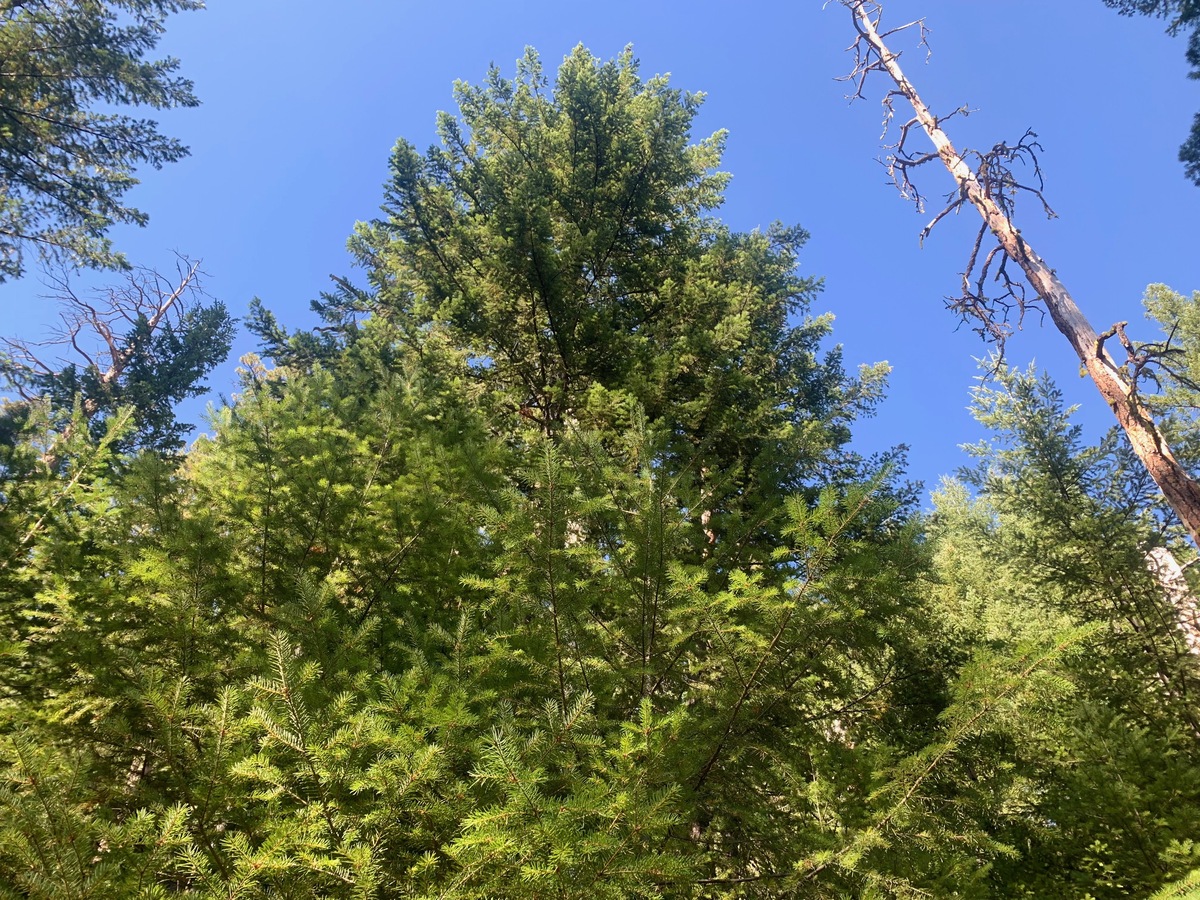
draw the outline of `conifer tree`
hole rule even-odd
[[[1025,732],[1018,719],[1003,717],[1011,787],[990,813],[992,835],[1022,853],[998,856],[988,877],[997,896],[1121,897],[1147,896],[1167,879],[1185,874],[1198,861],[1191,841],[1200,777],[1200,736],[1194,716],[1198,669],[1174,609],[1145,563],[1147,548],[1184,539],[1153,514],[1154,487],[1114,429],[1098,447],[1085,446],[1056,388],[1043,376],[1001,368],[997,385],[977,388],[975,410],[993,438],[971,449],[978,466],[963,473],[975,496],[959,482],[947,482],[939,496],[931,535],[938,549],[934,560],[941,582],[935,595],[958,646],[984,645],[996,650],[1079,627],[1089,633],[1082,652],[1066,656],[1055,665],[1069,689],[1037,712],[1037,732]]]
[[[188,155],[182,143],[159,133],[155,122],[130,116],[119,110],[137,105],[159,109],[197,105],[191,82],[176,75],[177,59],[146,59],[158,43],[169,13],[202,8],[200,0],[1,0],[0,9],[0,172],[0,280],[19,276],[26,270],[26,253],[33,250],[41,259],[71,266],[108,267],[125,265],[124,257],[114,251],[106,233],[116,223],[145,224],[146,213],[124,204],[124,195],[137,181],[132,172],[139,163],[158,167]]]
[[[41,342],[0,337],[0,388],[14,393],[16,399],[0,402],[0,417],[15,428],[33,405],[46,404],[58,416],[78,402],[89,429],[96,435],[104,433],[107,419],[125,407],[132,409],[134,427],[122,438],[121,446],[169,454],[181,448],[190,426],[177,420],[174,409],[180,401],[204,394],[208,372],[224,361],[230,349],[235,322],[221,301],[206,302],[198,262],[179,256],[175,278],[145,267],[129,271],[121,283],[81,296],[65,271],[52,279],[62,327],[57,336]],[[48,447],[46,460],[55,455]]]
[[[382,217],[359,228],[352,243],[367,277],[318,300],[320,331],[291,335],[261,306],[252,316],[270,359],[244,358],[239,392],[183,461],[120,449],[120,414],[94,431],[75,427],[55,470],[40,459],[49,426],[29,419],[3,451],[4,492],[20,501],[0,537],[13,562],[0,572],[7,667],[0,672],[0,882],[18,897],[372,898],[1010,896],[1061,886],[1054,873],[1094,858],[1075,895],[1154,889],[1187,869],[1189,808],[1169,809],[1193,778],[1188,740],[1135,729],[1178,708],[1151,655],[1082,610],[1097,593],[1082,577],[1043,601],[1045,629],[987,630],[1007,609],[1007,586],[1042,599],[1012,564],[997,585],[981,559],[946,565],[958,535],[1007,548],[1008,532],[965,500],[927,536],[889,457],[865,460],[847,448],[850,423],[879,397],[882,370],[847,376],[837,350],[821,351],[831,322],[810,312],[818,284],[795,275],[800,230],[739,234],[717,223],[719,140],[690,142],[698,98],[640,76],[631,54],[603,63],[577,48],[551,83],[530,53],[511,82],[494,71],[482,87],[458,86],[461,119],[441,118],[443,145],[422,156],[398,144]],[[1171,764],[1103,796],[1107,811],[1133,801],[1160,819],[1114,818],[1161,862],[1149,866],[1063,836],[1045,816],[1081,812],[1075,792],[1097,789],[1159,754]],[[1116,752],[1077,768],[1054,754],[1124,731]],[[1094,718],[1054,711],[1079,696],[1103,709]],[[1111,848],[1118,833],[1079,830]],[[958,600],[981,591],[981,614]]]

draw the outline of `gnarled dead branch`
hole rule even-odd
[[[1029,308],[1045,312],[1072,347],[1127,436],[1132,447],[1198,547],[1200,543],[1200,487],[1178,463],[1137,389],[1138,379],[1148,374],[1150,364],[1168,358],[1169,354],[1138,351],[1127,338],[1122,340],[1130,360],[1118,364],[1104,346],[1114,336],[1123,336],[1123,324],[1102,335],[1097,334],[1057,276],[1029,244],[1012,222],[1015,200],[1024,193],[1036,197],[1046,215],[1054,215],[1044,197],[1036,136],[1029,131],[1014,145],[999,143],[987,152],[957,150],[941,126],[955,114],[967,112],[963,106],[941,119],[930,111],[899,65],[899,54],[891,51],[884,40],[906,29],[918,29],[920,44],[927,48],[925,26],[921,20],[886,30],[881,26],[882,5],[874,0],[841,0],[851,13],[857,36],[849,49],[854,55],[854,69],[844,78],[855,86],[851,97],[862,98],[867,77],[875,72],[889,77],[895,87],[883,98],[885,127],[895,118],[895,101],[902,98],[915,113],[902,126],[885,162],[900,193],[924,209],[924,199],[913,181],[914,169],[938,159],[954,178],[955,189],[947,195],[945,206],[923,230],[922,238],[945,216],[971,205],[983,219],[963,276],[963,293],[948,303],[960,316],[973,321],[979,334],[1002,345]],[[919,129],[931,140],[933,152],[915,153],[907,147],[908,138]],[[1023,282],[1008,268],[1011,262],[1021,270]]]
[[[60,323],[54,335],[42,342],[0,337],[0,344],[6,356],[6,376],[12,387],[24,400],[31,401],[41,395],[36,386],[73,362],[70,358],[52,357],[54,347],[68,348],[83,365],[96,373],[97,381],[103,390],[119,379],[137,351],[130,338],[141,322],[145,322],[144,333],[151,334],[168,321],[178,322],[191,295],[200,293],[200,262],[180,256],[177,263],[175,279],[154,270],[143,268],[131,270],[122,285],[103,289],[90,296],[79,295],[66,273],[52,274],[48,279],[54,298],[61,304]],[[95,397],[84,397],[84,413],[90,417],[99,409],[100,401]]]

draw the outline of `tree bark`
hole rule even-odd
[[[1188,652],[1193,655],[1200,655],[1200,604],[1188,585],[1183,568],[1173,554],[1167,548],[1155,547],[1146,552],[1147,568],[1158,584],[1166,600],[1175,611],[1177,624]]]
[[[998,204],[988,194],[974,171],[968,166],[899,66],[897,55],[889,51],[870,16],[867,0],[848,0],[861,40],[865,40],[880,58],[876,65],[890,76],[900,94],[911,104],[917,119],[964,196],[976,208],[1003,250],[1019,265],[1060,333],[1067,339],[1129,439],[1133,449],[1196,544],[1200,549],[1200,486],[1180,465],[1132,383],[1103,347],[1103,339],[1089,323],[1061,281],[1031,247]]]

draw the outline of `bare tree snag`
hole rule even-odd
[[[84,421],[92,422],[105,409],[138,354],[162,329],[179,327],[204,294],[200,284],[200,263],[179,255],[174,277],[143,267],[127,272],[124,283],[82,295],[73,288],[68,271],[48,275],[50,288],[61,307],[60,324],[55,334],[44,342],[0,337],[0,387],[11,390],[21,399],[4,403],[0,408],[43,402],[46,393],[69,372],[78,369],[90,374],[87,389],[77,389]],[[61,460],[61,447],[71,439],[75,425],[68,422],[43,455],[43,462],[52,469]]]
[[[147,332],[152,333],[173,315],[177,317],[185,304],[185,298],[196,289],[200,262],[180,257],[176,280],[171,280],[155,270],[137,269],[130,273],[123,287],[107,289],[99,300],[80,297],[72,287],[66,273],[52,279],[51,285],[63,309],[61,314],[62,328],[53,339],[37,343],[0,337],[0,346],[7,350],[10,367],[17,376],[22,370],[32,376],[53,377],[58,369],[35,348],[54,345],[70,347],[86,365],[95,371],[100,386],[106,389],[121,377],[137,350],[130,342],[125,329],[132,329],[141,320],[145,322]],[[99,410],[99,398],[89,397],[83,400],[84,414],[90,418]],[[34,400],[36,392],[26,391],[19,378],[9,378],[24,400]],[[98,351],[88,346],[98,340],[103,344]]]
[[[1137,380],[1105,350],[1105,340],[1120,331],[1119,326],[1101,335],[1091,326],[1053,270],[1042,260],[1011,222],[1014,198],[1023,191],[1037,195],[1047,213],[1053,214],[1043,198],[1035,154],[1039,148],[1030,131],[1014,146],[998,143],[991,151],[959,153],[941,126],[942,121],[928,109],[883,39],[915,25],[925,33],[921,21],[884,31],[880,29],[881,5],[873,0],[841,0],[852,13],[857,36],[851,48],[855,54],[855,68],[846,79],[856,84],[855,97],[861,97],[864,81],[872,71],[889,75],[896,88],[885,97],[885,122],[893,116],[892,100],[900,97],[911,105],[916,116],[899,127],[899,138],[887,162],[891,174],[902,194],[921,205],[922,199],[910,179],[911,169],[939,159],[955,180],[957,188],[948,205],[924,228],[923,238],[942,217],[968,203],[976,208],[983,221],[963,279],[963,296],[950,305],[963,316],[976,320],[978,332],[1000,344],[1011,331],[1007,318],[1014,309],[1020,317],[1035,300],[1027,300],[1023,285],[1010,277],[1005,267],[1010,261],[1019,266],[1041,306],[1070,345],[1125,432],[1135,452],[1199,548],[1200,544],[1200,487],[1179,464],[1137,390]],[[913,154],[905,147],[909,132],[918,125],[934,145],[934,153]],[[1039,186],[1024,185],[1013,175],[1013,162],[1032,162]],[[1000,298],[987,298],[982,287],[989,278],[1003,286]],[[980,259],[984,239],[989,231],[998,244]],[[966,162],[969,157],[977,163],[974,169]]]

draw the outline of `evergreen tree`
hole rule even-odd
[[[105,233],[116,223],[145,224],[146,214],[123,203],[123,194],[137,182],[132,173],[137,164],[147,163],[157,168],[186,156],[187,148],[159,133],[155,122],[113,111],[126,106],[147,106],[157,109],[197,105],[190,81],[176,76],[177,59],[147,60],[162,35],[164,21],[170,13],[201,8],[201,0],[1,0],[0,9],[0,186],[0,281],[24,273],[26,252],[33,248],[42,259],[83,266],[124,266],[124,258],[114,251]]]
[[[1147,564],[1147,548],[1166,542],[1176,548],[1182,537],[1154,513],[1154,488],[1116,432],[1095,448],[1084,445],[1056,388],[1044,376],[1001,369],[998,385],[976,390],[976,414],[995,437],[971,449],[979,464],[964,475],[977,494],[972,499],[961,483],[949,482],[938,496],[933,529],[942,613],[959,647],[984,646],[994,652],[1077,627],[1086,629],[1086,652],[1065,656],[1056,667],[1070,689],[1056,702],[1038,710],[1035,731],[1026,732],[1018,719],[1005,717],[1003,736],[1010,791],[990,812],[991,833],[1015,852],[998,857],[989,876],[996,896],[1142,897],[1197,863],[1191,842],[1200,787],[1200,749],[1195,714],[1198,667],[1171,603]]]
[[[865,460],[847,449],[850,423],[878,398],[882,370],[847,376],[837,350],[821,352],[830,320],[809,314],[819,284],[795,276],[801,231],[735,234],[711,217],[720,199],[719,140],[689,143],[698,99],[640,75],[630,54],[604,63],[576,49],[551,85],[530,53],[511,82],[493,72],[483,87],[458,86],[462,119],[441,118],[444,145],[422,156],[399,144],[382,217],[358,229],[352,243],[367,275],[315,303],[326,323],[311,334],[290,334],[261,306],[251,319],[275,365],[244,358],[240,391],[182,461],[127,449],[133,409],[86,428],[83,398],[71,414],[36,405],[0,449],[4,493],[0,694],[0,884],[14,897],[626,898],[1143,896],[1190,868],[1195,735],[1179,729],[1193,678],[1149,577],[1113,583],[1113,565],[1091,570],[1098,546],[1130,556],[1159,522],[1117,513],[1104,486],[1109,456],[1082,458],[1053,414],[1020,397],[1039,443],[994,453],[977,503],[950,491],[927,532],[896,472],[897,454]],[[1062,542],[1072,510],[1089,501],[1089,523]],[[1000,395],[984,402],[996,427],[1013,428]],[[1063,529],[1024,550],[1029,523]]]
[[[44,343],[0,338],[0,387],[11,390],[20,400],[0,402],[0,419],[16,428],[34,405],[44,404],[60,418],[77,403],[89,428],[97,437],[105,432],[108,419],[127,406],[132,409],[133,427],[121,439],[120,448],[172,453],[180,449],[191,426],[176,419],[175,408],[180,401],[205,393],[207,373],[225,360],[231,345],[235,322],[220,301],[207,302],[200,284],[199,264],[180,257],[176,280],[148,268],[130,271],[122,284],[98,290],[91,296],[79,297],[65,273],[55,283],[63,328],[60,336]],[[65,347],[66,358],[52,359],[45,347]],[[49,447],[43,457],[48,460],[55,455]]]
[[[492,418],[512,433],[526,422],[553,436],[571,428],[622,431],[637,409],[662,444],[663,465],[696,483],[712,529],[731,529],[724,547],[750,557],[760,536],[770,533],[784,497],[800,490],[819,468],[833,466],[848,435],[847,424],[877,401],[885,368],[865,368],[857,380],[843,375],[839,349],[820,353],[832,318],[808,314],[820,281],[796,275],[797,254],[807,236],[801,229],[775,225],[765,233],[735,234],[712,218],[727,177],[717,171],[724,133],[689,146],[688,129],[702,98],[671,89],[663,77],[641,82],[631,52],[601,65],[579,47],[565,59],[552,89],[532,51],[519,63],[517,80],[508,82],[494,69],[483,86],[457,85],[461,119],[444,114],[438,119],[442,143],[423,157],[402,140],[393,153],[382,218],[359,228],[351,244],[375,288],[374,304],[418,334],[431,329],[467,359],[459,365]],[[361,296],[350,294],[330,315],[342,313]]]

